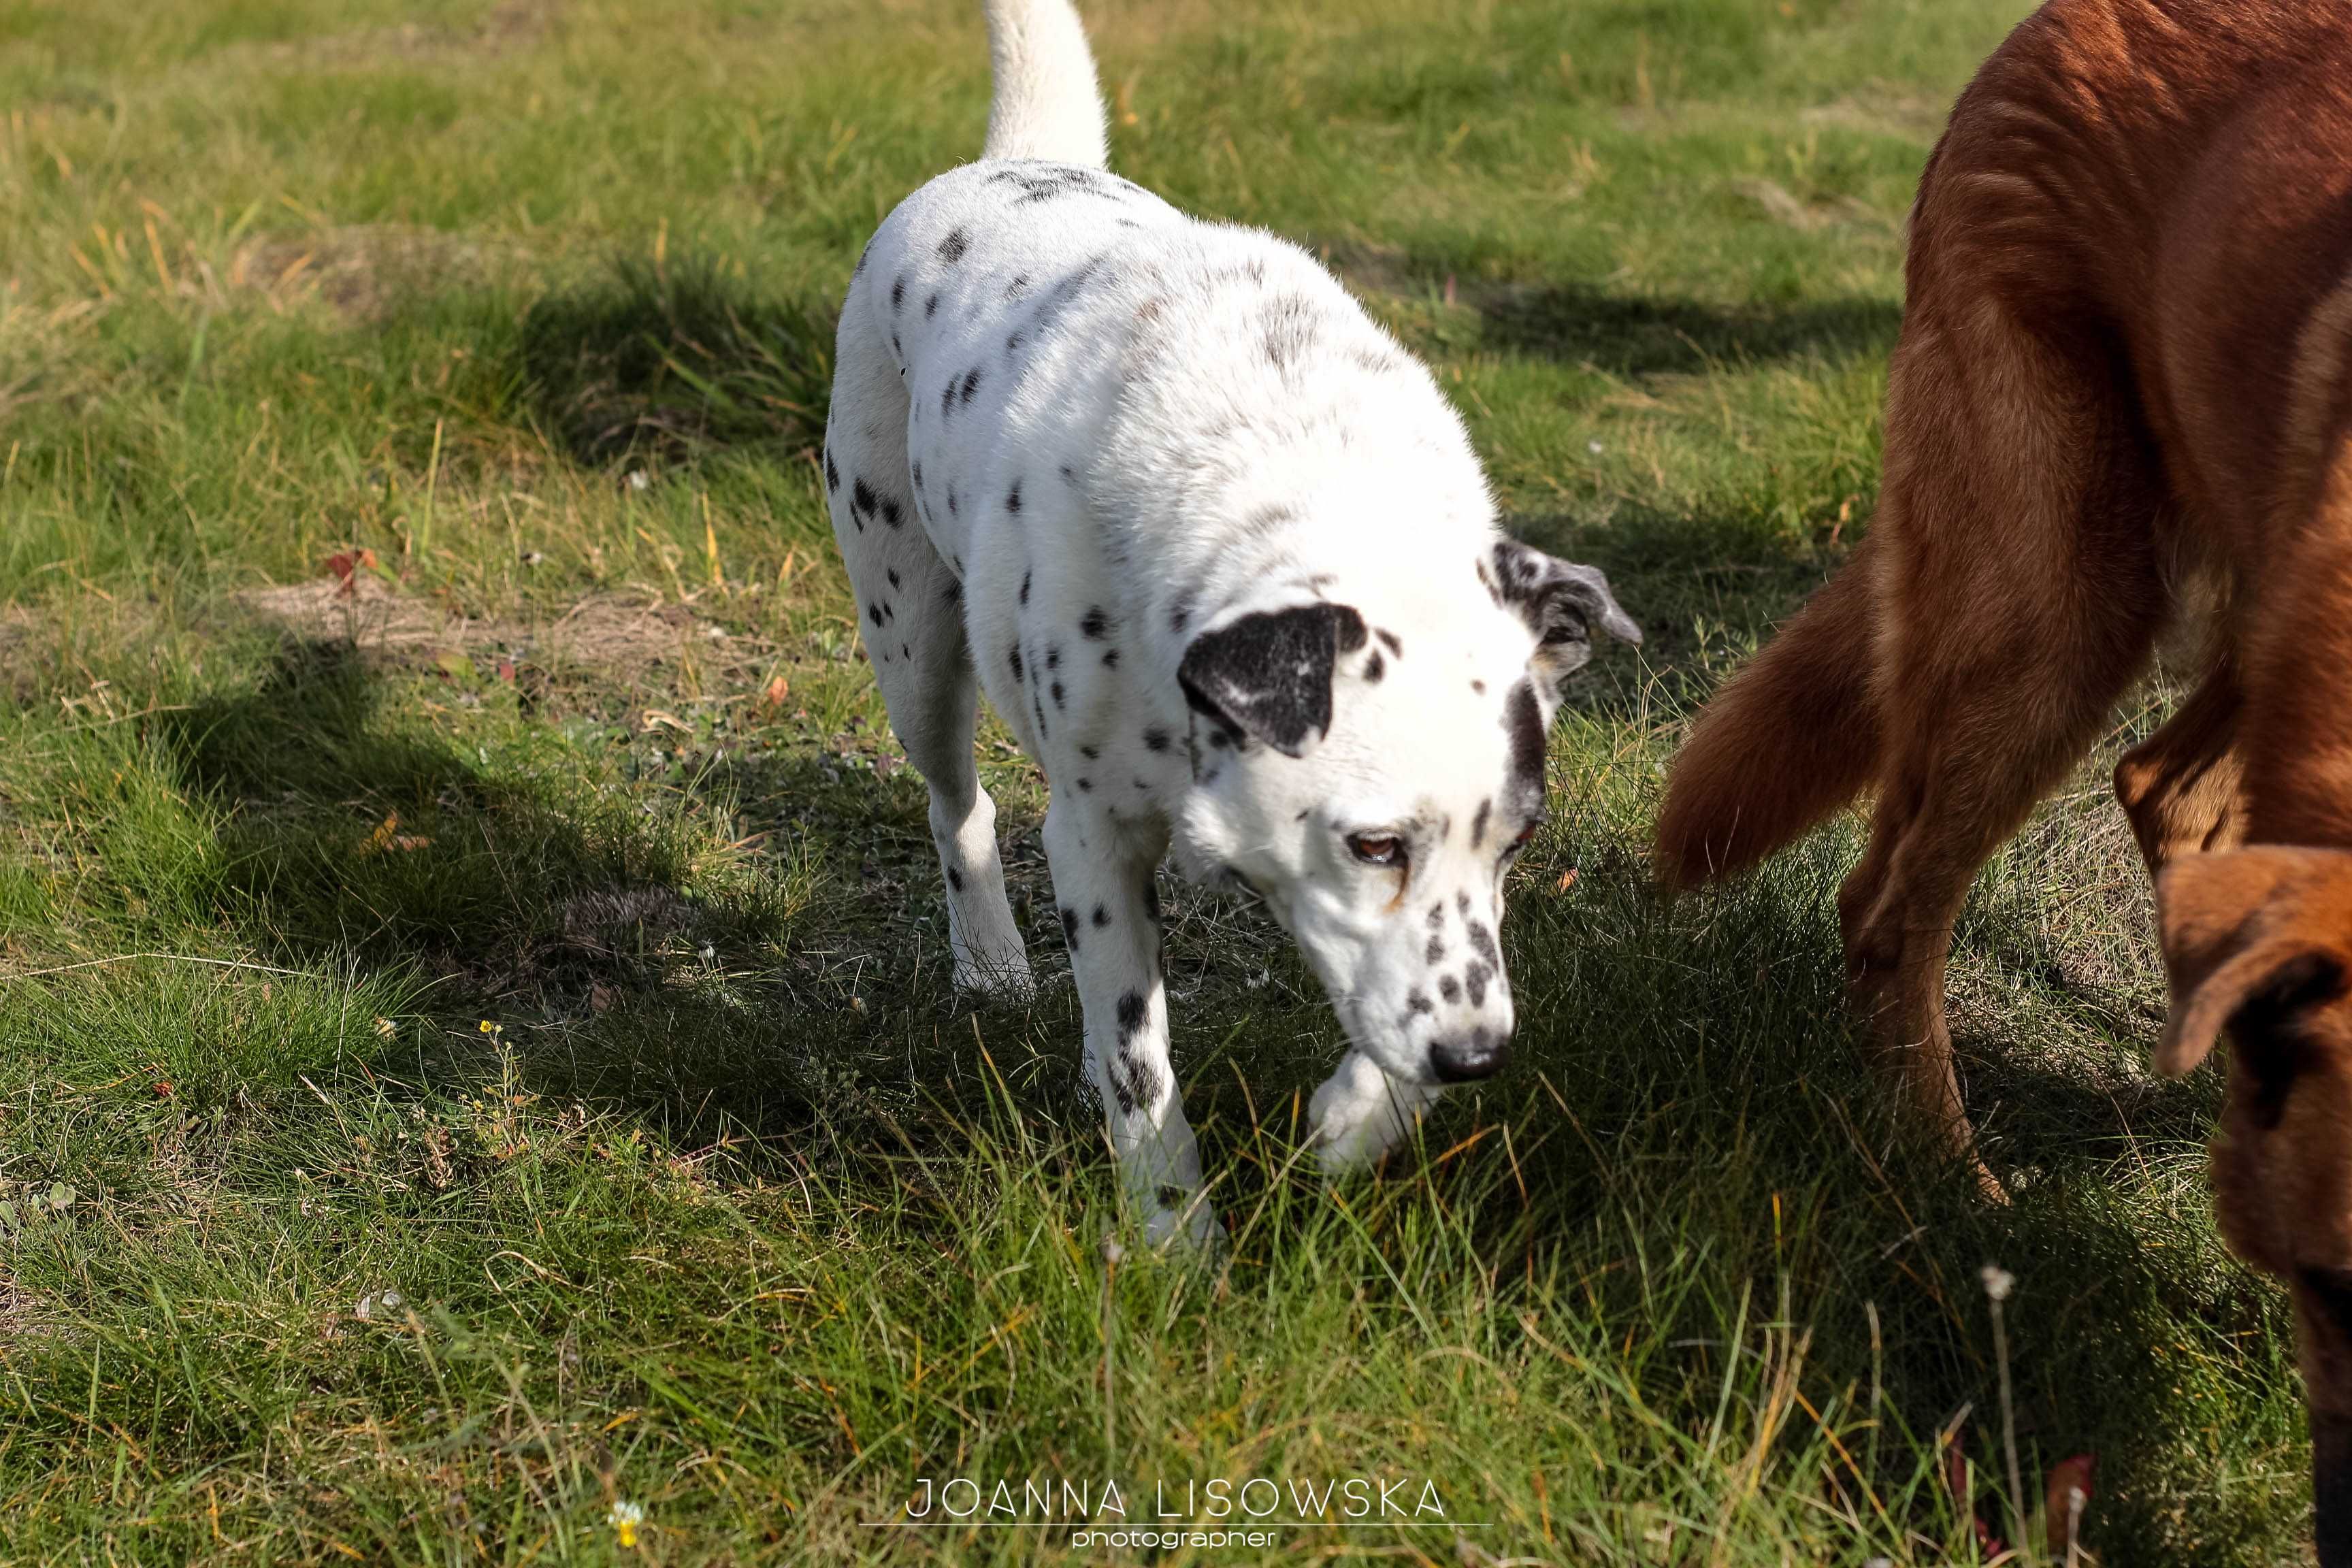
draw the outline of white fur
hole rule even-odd
[[[988,10],[1000,80],[985,161],[940,175],[892,212],[868,247],[845,303],[824,465],[835,525],[858,597],[861,629],[897,734],[930,785],[960,984],[1024,990],[1031,981],[972,758],[973,673],[1053,789],[1044,837],[1086,1017],[1086,1065],[1152,1239],[1215,1236],[1170,1064],[1152,875],[1170,849],[1187,876],[1247,882],[1296,939],[1337,1005],[1352,1048],[1313,1100],[1316,1136],[1333,1168],[1377,1158],[1439,1092],[1433,1045],[1497,1064],[1513,1013],[1495,941],[1513,842],[1541,811],[1541,739],[1561,678],[1589,653],[1588,622],[1638,641],[1597,574],[1502,543],[1480,469],[1461,425],[1430,378],[1309,257],[1271,235],[1190,219],[1147,192],[1104,173],[1095,79],[1075,16],[1060,0],[994,0]],[[1329,726],[1290,756],[1189,703],[1178,672],[1194,644],[1267,614],[1345,605],[1361,620],[1357,641],[1332,653]],[[1361,863],[1350,837],[1385,832],[1410,838],[1407,870]],[[995,156],[1006,150],[1055,153],[1060,163]]]
[[[1066,4],[998,0],[985,6],[994,91],[982,156],[988,159],[1044,159],[1098,168],[1108,165],[1108,152],[1094,64],[1078,18]]]

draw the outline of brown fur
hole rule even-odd
[[[2116,784],[2152,873],[2178,861],[2163,906],[2171,944],[2193,910],[2261,897],[2274,868],[2238,844],[2352,847],[2352,15],[2339,0],[2053,0],[2012,33],[1960,99],[1923,179],[1911,228],[1906,322],[1891,365],[1882,504],[1860,555],[1703,713],[1672,773],[1656,855],[1662,880],[1683,887],[1749,866],[1866,789],[1876,793],[1869,847],[1840,894],[1853,995],[1904,1095],[1957,1150],[1971,1147],[1945,1021],[1942,977],[1954,917],[1974,873],[2091,746],[2199,581],[2218,588],[2203,683],[2165,726],[2118,766]],[[2352,1181],[2328,1187],[2315,1133],[2224,1184],[2231,1236],[2346,1236],[2352,1266]],[[2326,1337],[2326,1410],[2352,1410],[2352,1319],[2333,1329],[2305,1311],[2305,1338]],[[2352,938],[2352,905],[2313,895],[2294,903],[2287,929],[2317,942]],[[2174,1030],[2221,1025],[2176,988]],[[2267,1246],[2248,1255],[2275,1268],[2302,1254]],[[2336,1126],[2352,1149],[2352,1087]],[[2313,1210],[2314,1182],[2335,1206]]]

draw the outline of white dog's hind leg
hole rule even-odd
[[[1062,922],[1084,1010],[1086,1073],[1100,1097],[1123,1182],[1143,1219],[1148,1243],[1213,1247],[1223,1234],[1201,1189],[1202,1173],[1195,1138],[1183,1111],[1170,1058],[1165,998],[1160,962],[1160,929],[1154,876],[1165,837],[1121,830],[1100,811],[1057,797],[1048,810],[1045,837]]]
[[[1033,988],[1030,970],[1006,895],[994,827],[994,804],[978,780],[973,750],[978,685],[968,650],[961,579],[938,554],[918,514],[907,453],[907,400],[897,367],[877,334],[859,333],[845,321],[824,464],[832,519],[856,594],[859,628],[895,733],[929,788],[929,825],[943,868],[956,984],[960,988],[1025,995]]]
[[[1360,1050],[1349,1050],[1329,1079],[1318,1088],[1309,1101],[1309,1122],[1325,1172],[1336,1174],[1362,1167],[1377,1160],[1404,1136],[1413,1120],[1444,1092],[1440,1085],[1401,1082]]]

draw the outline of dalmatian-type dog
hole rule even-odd
[[[977,686],[1049,779],[1044,842],[1085,1016],[1085,1063],[1150,1239],[1211,1243],[1218,1234],[1171,1068],[1154,870],[1170,850],[1186,876],[1245,882],[1297,940],[1340,1014],[1350,1048],[1310,1103],[1321,1158],[1334,1170],[1377,1157],[1446,1084],[1488,1076],[1503,1063],[1514,1017],[1496,937],[1505,874],[1543,816],[1546,731],[1563,679],[1589,658],[1594,632],[1641,640],[1601,574],[1503,539],[1471,445],[1432,379],[1306,253],[1265,233],[1195,220],[1108,173],[1095,68],[1066,0],[989,0],[995,96],[982,160],[935,178],[894,210],[867,247],[845,302],[823,475],[870,659],[900,743],[929,784],[959,985],[1024,993],[1032,983],[972,753]]]

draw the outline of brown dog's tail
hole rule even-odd
[[[1831,816],[1870,784],[1877,773],[1882,741],[1874,688],[1878,607],[1872,543],[1869,535],[1843,570],[1707,704],[1671,764],[1666,800],[1658,826],[1654,864],[1660,882],[1672,890],[1743,872]]]

